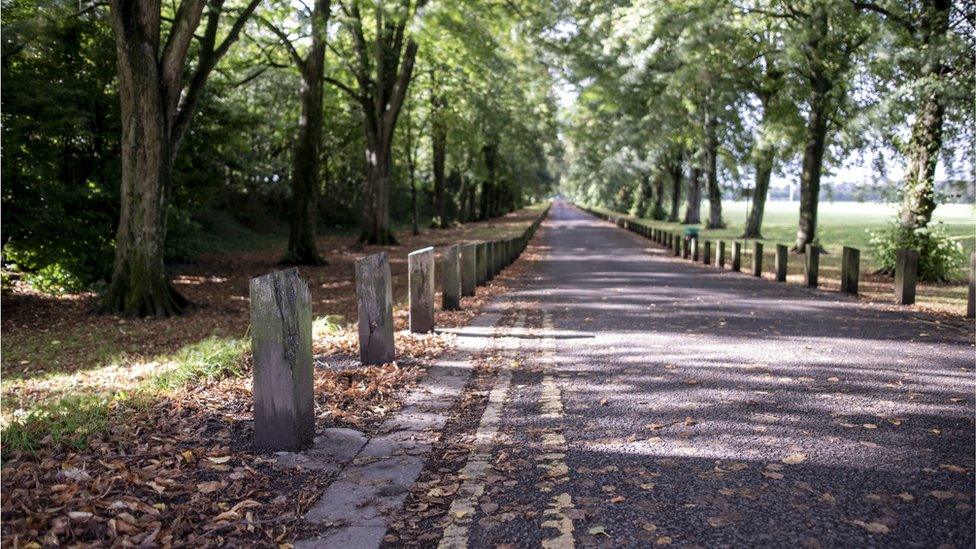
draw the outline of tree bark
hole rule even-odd
[[[701,215],[700,215],[702,195],[701,182],[701,171],[697,164],[691,167],[687,187],[688,191],[685,215],[682,224],[697,224],[701,223]]]
[[[721,189],[717,178],[717,162],[718,142],[716,134],[716,120],[709,101],[709,106],[706,108],[704,126],[705,141],[704,145],[704,172],[709,200],[709,218],[706,229],[717,229],[724,228],[725,224],[722,218]]]
[[[447,136],[447,130],[442,118],[442,110],[445,105],[445,97],[433,94],[431,100],[432,107],[431,118],[431,127],[434,194],[435,209],[437,217],[433,225],[437,228],[444,228],[448,226],[448,221],[446,217],[445,180],[445,167]]]
[[[794,249],[795,253],[803,253],[807,244],[813,244],[816,237],[818,204],[823,157],[825,150],[827,127],[827,116],[829,84],[826,78],[814,76],[810,97],[810,107],[805,135],[805,143],[800,184],[800,205],[798,231]]]
[[[322,265],[326,263],[318,253],[316,243],[317,208],[320,179],[320,162],[323,122],[323,87],[326,29],[330,6],[329,0],[317,0],[313,8],[311,25],[312,43],[305,59],[297,59],[302,79],[301,96],[301,114],[292,162],[292,216],[287,250],[283,262],[289,264]]]
[[[638,188],[636,192],[631,214],[642,218],[647,216],[649,212],[652,191],[651,189],[650,178],[648,174],[644,173],[639,176]]]
[[[935,173],[942,144],[943,121],[945,109],[941,86],[945,67],[938,56],[941,51],[936,42],[948,32],[950,3],[946,0],[931,0],[924,3],[920,15],[918,33],[926,59],[921,68],[919,76],[923,95],[912,128],[908,151],[908,166],[903,185],[903,200],[899,217],[901,226],[906,229],[913,230],[927,226],[936,206],[934,194]]]
[[[167,209],[170,195],[172,170],[182,139],[191,123],[199,97],[213,68],[236,40],[260,0],[251,0],[239,14],[221,42],[217,42],[221,10],[221,4],[209,4],[203,0],[186,0],[181,2],[169,26],[169,34],[163,40],[160,0],[110,0],[110,19],[115,36],[122,131],[121,147],[120,218],[116,236],[116,252],[109,287],[98,310],[134,316],[164,317],[181,313],[190,303],[172,287],[165,273],[164,254]],[[184,82],[190,47],[195,38],[199,42],[196,65],[189,72],[189,82]],[[196,33],[208,4],[209,8],[202,36]]]
[[[755,164],[756,174],[752,208],[748,216],[743,238],[762,239],[761,229],[765,205],[768,193],[775,154],[775,150],[770,146],[761,146]]]
[[[666,169],[670,176],[671,182],[670,211],[667,220],[671,222],[677,222],[679,218],[679,212],[681,195],[682,177],[682,153],[678,151],[666,166]]]
[[[664,220],[666,215],[663,207],[664,195],[664,181],[663,174],[657,173],[654,178],[653,183],[653,205],[650,214],[651,218],[655,220]]]
[[[483,152],[487,175],[482,187],[481,202],[481,219],[484,220],[497,216],[499,193],[497,187],[496,175],[497,161],[497,145],[493,138],[489,137],[486,143],[483,147]]]

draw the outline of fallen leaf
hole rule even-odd
[[[966,469],[962,467],[956,465],[950,464],[940,464],[939,468],[955,473],[965,473]]]
[[[207,459],[211,462],[215,464],[222,464],[226,463],[231,460],[231,456],[222,456],[220,457],[208,457]]]
[[[784,474],[772,471],[763,471],[762,474],[764,476],[771,479],[780,480],[784,478]]]
[[[611,537],[606,531],[605,526],[593,526],[588,531],[590,535],[599,535],[601,534],[607,537]]]
[[[793,465],[801,463],[805,461],[807,457],[805,453],[794,453],[781,460],[783,463]]]
[[[208,482],[197,483],[197,488],[200,493],[209,493],[217,490],[221,488],[221,483],[218,481],[208,481]]]
[[[662,536],[658,537],[655,543],[657,545],[670,545],[672,542],[672,538],[669,536]]]
[[[950,491],[934,490],[929,492],[932,496],[938,499],[949,499],[954,497],[954,492]]]

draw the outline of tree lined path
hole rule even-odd
[[[973,545],[973,327],[886,309],[834,294],[779,284],[678,260],[640,238],[557,200],[536,241],[538,265],[519,290],[507,296],[507,330],[500,334],[519,348],[500,353],[490,376],[475,376],[461,406],[385,538],[390,545],[439,543],[441,547],[620,546],[894,546],[965,547]]]

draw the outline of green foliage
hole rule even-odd
[[[933,224],[926,227],[914,230],[904,228],[896,221],[879,231],[869,231],[871,245],[875,259],[881,270],[890,273],[895,271],[898,249],[910,249],[918,251],[918,275],[920,280],[929,281],[949,281],[957,279],[960,271],[966,260],[966,254],[961,243],[953,239],[941,224]]]
[[[167,260],[189,263],[195,261],[205,246],[202,225],[191,217],[189,212],[170,205],[167,212],[167,236],[165,244],[165,256]]]

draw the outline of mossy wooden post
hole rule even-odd
[[[475,294],[477,279],[476,244],[465,244],[460,247],[461,296],[471,296]]]
[[[476,282],[477,285],[482,285],[488,282],[487,246],[487,242],[480,242],[476,244],[476,271],[477,275]]]
[[[859,257],[860,253],[858,249],[844,246],[842,252],[841,287],[841,292],[849,294],[858,294],[859,276]]]
[[[434,251],[432,246],[408,253],[409,320],[409,330],[413,333],[427,333],[433,331],[435,324],[435,314],[434,297],[435,293],[434,270]]]
[[[752,272],[753,276],[758,277],[762,277],[763,248],[763,244],[754,240],[753,245]]]
[[[690,250],[692,239],[688,237],[682,236],[682,252],[681,257],[684,259],[690,259]]]
[[[494,264],[495,275],[499,274],[503,267],[503,258],[502,245],[501,241],[495,241],[494,244],[495,251],[493,256],[494,258]]]
[[[819,256],[820,248],[812,244],[806,244],[805,251],[805,267],[804,274],[806,287],[818,288],[819,266]]]
[[[741,269],[742,243],[738,241],[733,241],[732,244],[731,258],[730,263],[731,263],[730,267],[732,271],[740,271]]]
[[[703,243],[703,248],[702,261],[704,265],[710,265],[712,261],[712,240],[705,240]]]
[[[676,257],[680,257],[682,252],[682,243],[683,239],[681,233],[674,233],[673,236],[673,245],[674,243],[673,255]]]
[[[976,317],[976,252],[971,252],[968,282],[968,296],[966,317],[971,319]]]
[[[720,268],[724,268],[726,259],[726,250],[725,241],[718,239],[716,247],[716,265]]]
[[[459,245],[452,245],[445,248],[443,254],[442,297],[442,306],[443,310],[459,310],[461,307],[461,273],[460,250]]]
[[[278,451],[296,451],[311,446],[314,434],[314,411],[312,365],[312,317],[309,291],[306,283],[300,277],[297,269],[293,268],[250,279],[249,289],[251,310],[251,329],[253,364],[254,445],[256,449]]]
[[[899,249],[897,253],[895,277],[895,294],[897,303],[904,305],[909,305],[914,304],[916,291],[918,254],[915,250],[905,249]]]
[[[785,282],[787,277],[788,255],[789,249],[787,245],[781,244],[776,244],[775,269],[775,278],[777,282]]]
[[[358,329],[361,361],[363,365],[377,365],[392,362],[395,356],[394,343],[394,326],[392,312],[392,294],[389,261],[386,251],[364,257],[356,262],[356,289],[358,305]]]
[[[699,261],[699,242],[697,238],[690,239],[691,249],[691,259],[694,263]]]

